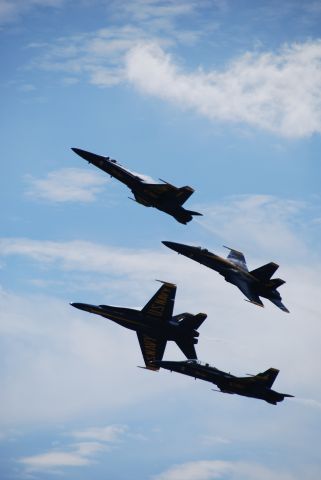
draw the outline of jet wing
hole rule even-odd
[[[224,245],[224,247],[230,250],[230,251],[227,257],[230,261],[240,267],[246,271],[248,271],[245,258],[243,253],[233,249]]]
[[[192,187],[186,186],[179,188],[172,185],[166,182],[163,184],[149,184],[145,185],[145,189],[148,189],[150,195],[158,198],[162,197],[162,199],[166,199],[177,203],[179,206],[183,205],[194,192],[194,190]]]
[[[148,183],[144,185],[144,188],[149,190],[149,194],[150,194],[154,193],[155,197],[157,197],[168,194],[168,193],[173,191],[174,190],[177,188],[169,184],[156,184]]]
[[[238,277],[235,283],[235,284],[247,298],[250,302],[262,307],[264,306],[258,295],[256,294],[247,282],[239,278]]]
[[[176,285],[169,283],[164,283],[142,310],[142,313],[145,315],[166,321],[168,321],[172,316],[174,306],[176,291]]]
[[[159,370],[159,367],[153,366],[149,362],[157,360],[162,360],[167,341],[165,339],[153,337],[146,334],[141,333],[137,332],[137,335],[142,353],[145,363],[147,369],[155,370]]]

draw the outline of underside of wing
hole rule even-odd
[[[236,284],[236,285],[242,292],[247,298],[250,302],[262,307],[264,306],[258,295],[251,287],[247,282],[240,279],[239,278]]]
[[[168,195],[169,193],[173,191],[174,187],[168,184],[145,184],[144,187],[145,190],[148,190],[149,195],[157,197],[160,197],[164,195]]]
[[[230,250],[229,255],[228,253],[227,259],[231,261],[233,263],[242,268],[246,271],[248,271],[245,258],[243,253],[234,249],[231,248],[224,245],[224,247]]]
[[[163,338],[158,338],[150,336],[146,334],[140,333],[137,332],[137,335],[142,353],[145,363],[147,369],[154,370],[159,370],[159,367],[152,366],[149,362],[157,360],[162,360],[167,341]]]
[[[172,317],[175,299],[176,291],[176,285],[169,283],[164,283],[142,310],[142,313],[147,316],[156,318],[161,320],[168,321]]]

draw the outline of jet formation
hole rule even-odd
[[[176,187],[165,181],[160,179],[164,183],[160,184],[149,183],[141,177],[125,168],[115,160],[108,157],[101,156],[78,148],[71,148],[74,152],[87,161],[123,183],[131,190],[134,196],[134,201],[147,207],[153,207],[170,215],[176,219],[179,223],[186,224],[192,220],[194,216],[202,216],[202,213],[184,209],[182,206],[194,192],[193,188],[189,186],[184,186],[180,188]]]
[[[221,257],[204,248],[198,247],[167,241],[161,242],[169,248],[216,271],[225,278],[226,281],[238,287],[250,303],[263,307],[264,306],[259,296],[263,297],[269,300],[284,312],[289,312],[282,302],[281,294],[276,289],[286,282],[279,278],[271,279],[272,276],[279,267],[279,265],[273,262],[268,263],[256,269],[249,271],[243,253],[228,247],[224,247],[230,250],[227,258]]]
[[[70,303],[75,308],[107,318],[124,327],[136,332],[144,361],[146,369],[157,371],[162,368],[207,381],[216,385],[220,392],[261,399],[274,405],[293,395],[276,392],[271,388],[279,372],[276,368],[270,368],[264,372],[246,377],[238,377],[201,362],[197,358],[195,346],[198,342],[199,328],[207,317],[205,313],[192,314],[187,312],[173,315],[176,292],[176,284],[161,281],[162,285],[154,295],[141,310],[131,308],[108,305],[95,305],[83,303]],[[225,259],[203,248],[163,240],[165,246],[214,270],[224,277],[226,281],[238,287],[250,303],[263,307],[260,297],[265,297],[286,313],[290,311],[284,306],[278,288],[286,282],[279,278],[271,278],[279,267],[274,261],[250,271],[249,272],[243,253],[228,247],[229,253]],[[195,190],[189,186],[178,188],[162,180],[162,184],[148,182],[144,178],[120,165],[116,160],[76,148],[71,148],[75,153],[106,173],[125,184],[133,193],[134,201],[148,207],[153,207],[170,215],[184,225],[201,213],[184,209],[182,206]],[[168,341],[174,341],[188,360],[182,361],[163,361],[164,352]]]
[[[187,358],[197,358],[196,352],[194,346],[198,341],[199,332],[197,330],[207,317],[206,313],[200,313],[196,315],[186,312],[173,316],[173,312],[176,292],[176,285],[166,282],[161,282],[163,284],[142,310],[105,305],[94,305],[82,303],[70,303],[74,307],[107,318],[124,327],[136,331],[142,353],[145,363],[147,369],[158,370],[158,365],[151,363],[156,360],[162,360],[167,342],[168,341],[175,341],[178,346]]]
[[[269,403],[275,405],[279,402],[283,401],[285,397],[293,397],[293,395],[280,393],[273,390],[271,388],[280,370],[274,368],[270,368],[264,372],[256,375],[245,377],[237,377],[228,373],[211,366],[207,363],[203,363],[197,360],[190,359],[186,361],[152,361],[153,365],[172,371],[210,382],[216,385],[221,393],[235,394],[264,400]]]

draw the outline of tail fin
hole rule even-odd
[[[250,272],[253,276],[259,280],[264,281],[269,281],[275,272],[279,267],[279,265],[273,262],[264,265],[254,270],[250,271]]]
[[[286,283],[285,281],[279,278],[274,279],[270,280],[270,283],[273,289],[274,287],[275,289],[281,286]]]
[[[179,204],[179,205],[183,205],[187,200],[194,192],[194,189],[188,186],[183,186],[185,187],[178,188],[176,193],[175,196]]]
[[[270,368],[264,372],[257,374],[255,378],[263,382],[266,387],[271,388],[279,372],[279,370],[274,368]]]
[[[194,315],[186,317],[181,320],[181,324],[186,328],[191,329],[198,330],[198,329],[207,317],[207,314],[203,313],[199,313],[196,315]]]

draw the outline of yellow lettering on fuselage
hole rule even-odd
[[[148,358],[154,359],[156,356],[156,344],[155,339],[152,338],[147,336],[144,336],[144,343],[146,355],[147,359]]]
[[[157,297],[157,298],[154,303],[150,306],[149,313],[149,314],[153,316],[160,317],[162,316],[166,307],[169,295],[171,290],[167,288],[162,291]]]

